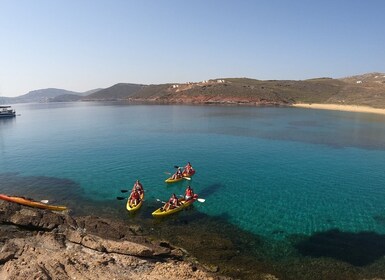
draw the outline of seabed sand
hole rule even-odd
[[[314,103],[310,104],[302,103],[296,103],[298,104],[293,104],[293,107],[307,108],[314,109],[332,110],[343,111],[355,112],[366,113],[382,114],[385,115],[385,109],[371,108],[373,107],[363,106],[349,105],[329,104],[318,104]]]

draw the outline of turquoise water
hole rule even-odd
[[[151,218],[151,213],[158,205],[156,199],[166,200],[173,192],[181,195],[189,182],[185,181],[174,185],[165,184],[166,172],[174,172],[173,165],[183,165],[189,160],[197,171],[190,184],[199,195],[206,199],[206,203],[195,203],[193,212],[222,217],[229,223],[243,230],[274,242],[287,242],[289,237],[297,235],[310,236],[318,232],[325,232],[336,229],[343,232],[356,233],[371,231],[383,237],[385,229],[385,116],[378,115],[291,108],[157,105],[131,105],[107,103],[65,103],[61,104],[26,104],[14,106],[20,115],[14,119],[0,120],[0,189],[1,193],[29,195],[37,199],[46,199],[70,205],[74,212],[82,210],[77,200],[85,200],[98,212],[98,206],[111,201],[118,211],[124,212],[124,203],[116,200],[116,196],[121,196],[120,189],[130,188],[138,177],[146,188],[146,204],[136,218]],[[195,215],[189,211],[186,215]]]

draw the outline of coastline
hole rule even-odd
[[[351,105],[330,104],[308,103],[296,103],[298,104],[293,104],[292,107],[294,107],[312,109],[330,110],[339,111],[356,112],[363,113],[369,113],[385,115],[385,109],[375,108],[367,106]]]

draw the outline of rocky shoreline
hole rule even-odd
[[[0,201],[0,242],[2,246],[0,253],[0,279],[147,279],[219,279],[231,279],[209,271],[199,264],[186,250],[174,246],[166,241],[157,241],[143,234],[141,227],[136,225],[129,225],[92,216],[78,217],[71,217],[70,215],[27,207],[12,203]]]

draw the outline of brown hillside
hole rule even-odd
[[[266,104],[285,105],[299,103],[329,103],[353,105],[365,105],[380,108],[385,108],[385,74],[377,73],[364,74],[366,75],[349,77],[340,79],[325,78],[321,78],[298,81],[290,80],[259,80],[244,78],[217,79],[194,83],[149,85],[118,84],[119,93],[115,88],[117,85],[97,93],[97,100],[103,99],[110,100],[114,98],[117,100],[124,100],[145,102],[166,103],[209,104],[240,104],[261,105]],[[91,95],[86,98],[92,100]]]

